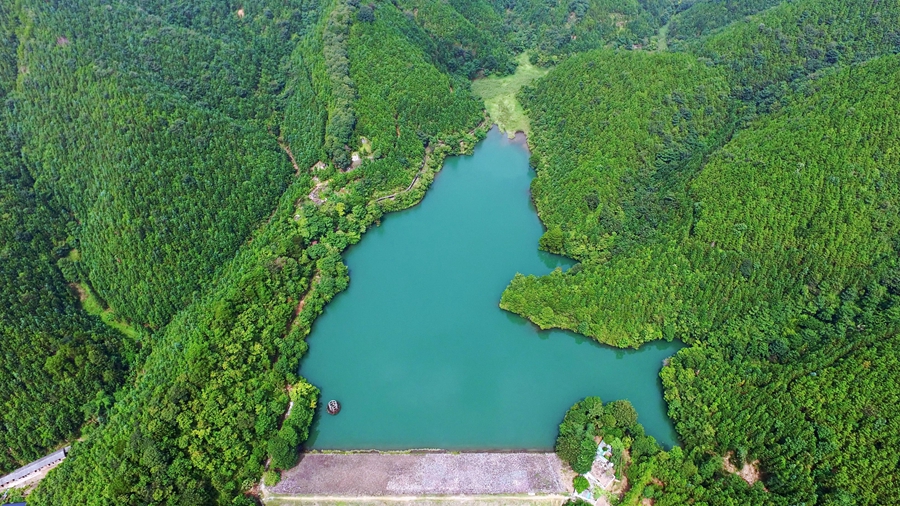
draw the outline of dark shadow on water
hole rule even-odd
[[[559,267],[565,272],[578,262],[567,257],[539,250],[538,255],[539,260],[549,269],[552,270]]]
[[[594,340],[573,332],[567,330],[555,329],[549,329],[545,330],[538,330],[537,333],[541,339],[550,339],[554,334],[558,334],[562,337],[573,340],[579,346],[587,344],[592,345],[598,344]]]
[[[319,425],[322,414],[322,410],[318,408],[315,412],[313,420],[310,426],[309,435],[307,439],[303,445],[306,448],[310,448],[314,446],[316,442],[321,431],[319,429]]]
[[[523,149],[530,155],[531,154],[525,133],[521,131],[517,131],[512,139],[508,139],[508,135],[507,137],[509,144],[516,145],[520,146]]]
[[[653,346],[658,350],[663,350],[667,349],[674,340],[656,340],[658,341],[653,341]],[[683,344],[685,344],[683,342],[679,341],[677,341]]]
[[[526,326],[530,324],[527,320],[513,313],[507,311],[503,311],[508,320],[513,324],[520,326]]]

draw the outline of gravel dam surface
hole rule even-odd
[[[560,459],[554,453],[418,453],[400,454],[378,453],[324,454],[304,454],[298,466],[282,473],[282,479],[275,487],[267,487],[267,494],[281,496],[421,496],[444,495],[567,494]]]

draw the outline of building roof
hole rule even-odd
[[[70,447],[66,447],[42,458],[32,462],[0,478],[0,487],[1,487],[27,476],[47,466],[55,463],[64,459],[69,451]]]

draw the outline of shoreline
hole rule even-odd
[[[532,153],[530,145],[528,139],[527,133],[522,130],[517,130],[510,136],[509,132],[506,132],[500,129],[501,133],[506,134],[512,144],[520,146],[524,148],[529,156],[530,157]],[[498,128],[499,129],[499,125],[495,124]]]

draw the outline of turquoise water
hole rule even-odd
[[[559,266],[567,269],[571,261],[536,250],[542,227],[529,198],[529,185],[533,175],[525,148],[493,129],[472,156],[449,159],[419,206],[387,216],[380,227],[372,229],[344,256],[351,275],[350,287],[327,306],[308,339],[310,348],[301,365],[301,374],[322,390],[321,404],[337,398],[343,410],[333,417],[320,410],[307,446],[318,449],[552,449],[561,417],[576,400],[596,394],[606,401],[626,398],[633,403],[647,432],[667,446],[675,443],[674,432],[666,416],[658,374],[663,360],[682,346],[677,343],[651,343],[636,351],[617,350],[565,331],[541,331],[522,318],[498,309],[500,295],[516,273],[544,274]]]

